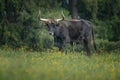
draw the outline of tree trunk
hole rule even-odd
[[[77,19],[78,17],[78,15],[77,4],[77,0],[69,0],[69,4],[71,12],[71,15],[72,19]]]

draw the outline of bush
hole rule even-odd
[[[47,31],[43,29],[43,30],[38,29],[36,30],[35,30],[34,34],[35,32],[34,40],[35,38],[35,43],[33,43],[34,45],[33,49],[34,48],[36,50],[43,50],[47,48],[51,48],[52,47],[54,42],[52,41],[54,40],[52,36],[49,35]]]
[[[120,41],[116,42],[106,40],[100,39],[95,42],[97,42],[97,46],[99,51],[103,50],[110,51],[118,50],[119,52],[120,48]]]

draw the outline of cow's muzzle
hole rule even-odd
[[[54,35],[54,33],[53,32],[49,32],[49,35]]]

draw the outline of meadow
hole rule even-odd
[[[118,52],[113,52],[109,53],[104,51],[99,54],[94,54],[90,57],[78,52],[72,53],[74,52],[70,52],[67,54],[65,54],[61,52],[57,51],[48,51],[50,50],[43,52],[31,52],[19,50],[14,50],[0,49],[0,80],[120,80],[120,53]]]

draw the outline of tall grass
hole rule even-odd
[[[57,51],[58,52],[53,51],[39,52],[29,52],[23,51],[17,50],[19,51],[7,50],[1,50],[0,48],[0,80],[119,80],[120,78],[120,56],[119,52],[117,53],[111,53],[107,54],[106,52],[102,52],[102,54],[98,55],[93,55],[90,57],[88,57],[80,53],[73,53],[71,52],[66,55],[64,53]]]

